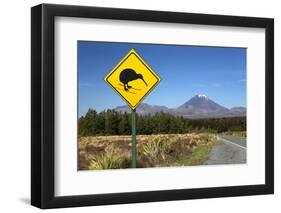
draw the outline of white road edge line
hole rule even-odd
[[[232,144],[237,146],[246,150],[247,148],[232,142],[226,139],[222,138],[218,136],[219,141],[220,140],[223,140],[224,141]]]

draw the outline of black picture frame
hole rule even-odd
[[[74,6],[46,4],[42,4],[31,8],[31,124],[31,204],[43,209],[52,208],[114,204],[148,202],[176,200],[204,198],[215,198],[220,197],[270,194],[274,193],[274,20],[270,18],[245,17],[171,12],[107,8],[97,7]],[[130,20],[151,22],[174,23],[191,24],[264,28],[266,33],[265,64],[266,105],[265,152],[265,184],[257,185],[235,186],[216,187],[210,188],[185,189],[121,193],[65,196],[56,197],[54,194],[55,185],[54,156],[55,107],[54,62],[54,21],[57,16],[109,19],[122,20]]]

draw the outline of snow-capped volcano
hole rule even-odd
[[[161,111],[167,113],[174,115],[182,116],[188,118],[205,118],[228,117],[237,117],[246,115],[246,107],[234,107],[229,109],[218,104],[203,94],[197,94],[189,100],[183,104],[178,107],[174,108],[169,108],[165,106],[153,105],[146,104],[144,103],[140,104],[136,111],[140,114],[154,114]],[[120,106],[115,108],[116,111],[127,112],[131,111],[128,106]]]
[[[182,105],[177,108],[176,109],[177,114],[179,114],[188,117],[195,117],[204,115],[204,116],[208,117],[210,114],[215,115],[222,114],[228,112],[228,109],[216,103],[210,99],[205,95],[203,95],[199,94],[201,95],[196,95],[193,97],[188,101]]]
[[[208,97],[206,95],[202,94],[197,94],[195,97],[201,98],[208,99]]]

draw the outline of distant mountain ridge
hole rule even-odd
[[[140,114],[154,114],[161,111],[167,113],[169,113],[171,109],[165,106],[156,105],[152,105],[144,103],[142,103],[138,106],[137,111]],[[128,106],[124,105],[125,106],[120,106],[115,108],[114,110],[122,112],[131,112],[131,110]]]
[[[156,105],[152,105],[145,103],[140,104],[137,109],[137,113],[144,115],[149,114],[153,115],[158,112],[168,113],[173,115],[182,116],[186,118],[190,118],[194,119],[201,118],[210,118],[229,117],[233,117],[246,116],[246,108],[241,106],[233,107],[229,109],[220,105],[209,98],[205,95],[200,94],[196,95],[186,102],[178,107],[174,108],[169,108],[165,106]],[[130,108],[127,106],[119,106],[113,109],[120,112],[131,112]]]

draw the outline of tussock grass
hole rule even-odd
[[[150,135],[137,135],[137,167],[152,167],[198,165],[203,164],[207,157],[211,147],[217,143],[215,136],[210,134],[198,133],[193,133],[189,134],[172,134]],[[79,138],[79,169],[83,170],[110,169],[131,168],[131,136],[99,136],[97,137],[83,137]]]
[[[129,156],[123,154],[122,150],[116,147],[116,145],[112,144],[110,144],[110,145],[106,147],[104,152],[100,154],[95,155],[90,162],[89,167],[87,167],[91,170],[96,169],[117,169],[124,168],[129,166],[130,160]]]

